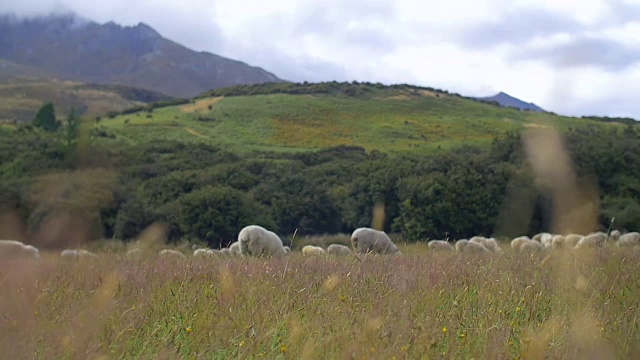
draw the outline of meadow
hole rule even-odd
[[[97,260],[64,261],[57,253],[45,253],[37,262],[0,262],[0,352],[7,358],[105,359],[109,358],[260,359],[414,359],[418,358],[533,359],[552,358],[585,359],[639,358],[640,354],[639,304],[640,300],[640,251],[619,251],[614,247],[594,251],[557,253],[552,256],[515,254],[506,246],[504,255],[474,256],[432,252],[423,244],[401,245],[402,256],[330,257],[303,257],[299,251],[280,259],[232,258],[175,260],[150,255],[136,262],[125,258],[122,245],[102,248]]]
[[[368,151],[377,150],[392,154],[425,154],[448,150],[465,145],[487,146],[496,137],[510,131],[517,132],[537,128],[554,128],[561,131],[592,125],[604,128],[622,129],[621,123],[605,123],[544,113],[523,112],[515,109],[493,106],[457,96],[421,90],[404,90],[391,88],[373,89],[363,86],[368,91],[355,97],[340,93],[294,94],[275,93],[250,95],[200,97],[187,104],[129,113],[102,119],[98,128],[116,136],[114,141],[131,145],[161,140],[185,143],[197,143],[219,146],[237,153],[257,151],[294,152],[309,151],[338,146],[359,146]]]

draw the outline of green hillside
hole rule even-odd
[[[53,102],[59,117],[64,116],[73,108],[86,114],[95,116],[110,111],[117,111],[151,102],[164,100],[170,97],[154,91],[118,85],[110,85],[88,84],[70,81],[61,81],[52,79],[9,76],[0,76],[0,121],[30,122],[39,108],[46,102]]]
[[[515,109],[503,108],[437,90],[404,86],[385,87],[367,84],[279,84],[248,86],[214,91],[186,104],[119,115],[101,123],[105,130],[116,135],[118,140],[130,143],[148,142],[160,139],[211,144],[236,151],[265,150],[292,152],[345,145],[360,146],[369,151],[376,149],[387,152],[430,152],[436,149],[446,149],[462,145],[480,145],[490,143],[493,138],[509,131],[518,131],[529,128],[554,127],[563,130],[588,124],[618,127],[617,123],[606,124],[599,122],[544,113],[523,112]]]

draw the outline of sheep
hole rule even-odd
[[[430,250],[437,251],[453,251],[455,250],[453,246],[447,241],[443,240],[433,240],[427,243]]]
[[[240,251],[241,256],[254,256],[258,257],[263,256],[269,256],[280,257],[286,255],[282,241],[278,235],[271,231],[269,231],[262,227],[257,225],[251,225],[242,229],[238,236]]]
[[[125,256],[129,259],[134,260],[138,260],[142,258],[143,256],[143,251],[139,248],[134,248],[127,251]]]
[[[311,245],[307,245],[303,247],[302,251],[303,255],[308,256],[321,256],[326,254],[326,252],[323,248],[316,246]]]
[[[96,254],[86,250],[82,249],[68,249],[64,250],[60,253],[61,257],[66,258],[95,258],[99,257]]]
[[[10,240],[0,240],[0,258],[11,258],[15,259],[20,258],[39,258],[40,256],[38,249],[30,245],[26,245],[20,241]]]
[[[290,252],[291,254],[291,248],[288,246],[284,246],[285,253],[289,254]]]
[[[231,255],[238,256],[240,255],[240,243],[237,241],[236,241],[229,246],[229,250]]]
[[[552,240],[552,249],[555,250],[560,250],[565,248],[565,237],[561,235],[555,235]]]
[[[620,236],[616,244],[619,247],[626,247],[635,246],[639,244],[640,240],[640,233],[636,232],[631,232]]]
[[[193,253],[193,257],[209,257],[213,255],[208,249],[201,248],[197,248]]]
[[[598,232],[596,233],[592,233],[582,238],[578,242],[575,247],[578,248],[584,248],[601,247],[605,242],[607,238],[606,234],[602,232]]]
[[[531,240],[539,242],[542,242],[542,237],[544,236],[551,235],[551,234],[546,232],[542,232],[535,235],[531,238]]]
[[[609,235],[609,239],[610,239],[614,241],[618,241],[622,234],[621,233],[621,232],[617,230],[613,230]]]
[[[502,250],[499,246],[497,242],[494,238],[488,238],[476,236],[477,237],[473,237],[468,241],[475,243],[481,244],[482,245],[488,250],[495,253],[499,253],[503,251]]]
[[[522,244],[526,242],[533,241],[527,236],[522,236],[520,237],[515,238],[510,242],[510,246],[512,250],[513,251],[519,251]]]
[[[541,237],[540,238],[540,243],[542,244],[548,249],[552,248],[553,244],[553,235],[549,233],[543,233]]]
[[[543,252],[547,250],[547,246],[546,248],[541,242],[535,241],[526,241],[528,242],[524,242],[520,245],[519,250],[521,252],[525,252],[534,251]]]
[[[186,259],[186,256],[181,252],[176,250],[170,249],[164,249],[159,252],[159,256],[167,258],[184,259]]]
[[[351,252],[350,248],[346,246],[339,244],[331,244],[327,249],[328,254],[333,255],[349,255]]]
[[[233,255],[230,249],[228,248],[223,248],[221,251],[223,255],[228,256],[229,256]]]
[[[391,240],[385,232],[376,230],[369,228],[358,228],[352,233],[351,240],[354,251],[361,254],[365,254],[369,252],[383,254],[400,254],[400,251],[394,243]]]
[[[472,242],[468,240],[464,239],[456,242],[455,244],[455,248],[458,253],[467,253],[472,254],[483,253],[487,253],[491,252],[482,244],[477,242]]]
[[[566,235],[564,239],[564,243],[565,247],[570,248],[574,248],[580,240],[584,237],[583,235],[575,234],[568,234],[570,235]]]

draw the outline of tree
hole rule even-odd
[[[65,142],[67,151],[70,151],[72,145],[76,143],[78,139],[80,124],[80,119],[75,109],[72,108],[69,113],[64,123],[65,127]]]
[[[37,113],[33,121],[34,126],[43,128],[45,130],[49,131],[53,131],[58,130],[59,124],[56,120],[55,111],[54,107],[52,103],[47,103],[40,108]]]

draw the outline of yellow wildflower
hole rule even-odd
[[[518,306],[516,309],[516,312],[520,312],[521,310],[520,306],[519,308]]]
[[[285,353],[287,349],[288,348],[284,345],[281,345],[280,350],[281,353]]]
[[[189,335],[192,331],[192,328],[191,327],[187,327],[186,330],[186,331]]]
[[[442,333],[445,334],[447,333],[447,328],[445,327],[442,328]]]

